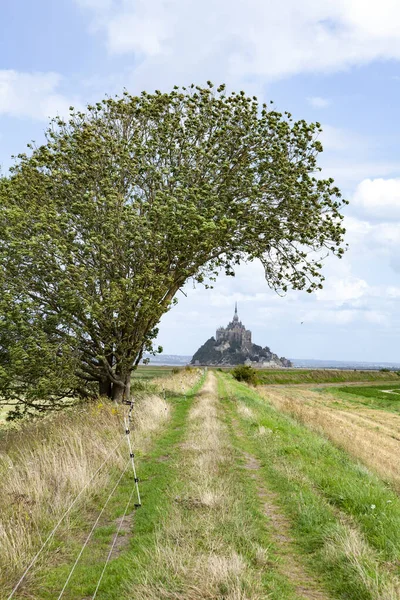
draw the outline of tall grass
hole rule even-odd
[[[0,597],[5,597],[12,583],[17,581],[24,569],[61,516],[117,444],[122,442],[79,500],[77,504],[60,527],[57,536],[59,542],[69,535],[76,525],[80,511],[85,511],[101,490],[109,485],[126,462],[128,453],[122,420],[122,407],[117,408],[107,401],[95,403],[53,415],[34,423],[25,423],[20,430],[3,432],[0,444]],[[169,416],[170,407],[159,395],[143,396],[135,407],[133,439],[134,447],[142,453],[146,451],[154,433]],[[39,560],[24,584],[29,582],[43,562]]]

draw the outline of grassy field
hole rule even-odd
[[[141,365],[134,371],[134,378],[145,379],[153,379],[168,376],[172,374],[172,370],[179,367],[165,366]]]
[[[134,486],[131,472],[126,473],[104,512],[61,598],[68,600],[92,598],[119,525],[123,525],[96,598],[103,600],[397,600],[400,596],[400,502],[395,482],[361,457],[342,448],[304,414],[289,410],[287,402],[327,414],[371,409],[354,404],[351,393],[291,387],[254,389],[235,381],[227,372],[194,370],[156,379],[150,396],[144,393],[138,404],[133,438],[143,506],[136,512],[130,502],[125,520],[121,520]],[[0,494],[0,598],[5,597],[57,517],[121,435],[120,415],[112,406],[105,404],[74,410],[10,435],[0,445],[2,488]],[[14,598],[40,600],[56,599],[108,494],[126,466],[126,446],[114,455],[110,467],[85,495],[58,532],[45,555]],[[386,444],[385,430],[372,430],[379,452]],[[391,459],[395,469],[398,455],[393,449]],[[167,389],[165,401],[157,391]]]
[[[386,382],[391,381],[400,383],[400,376],[394,371],[387,372],[383,371],[366,371],[360,370],[356,371],[346,370],[298,369],[275,370],[266,369],[257,371],[261,385],[275,384],[284,385],[320,383],[335,383],[358,382]]]
[[[337,393],[337,395],[349,402],[375,409],[381,409],[397,413],[400,413],[400,385],[385,385],[381,385],[372,387],[344,386],[336,389],[330,390],[330,393]],[[347,394],[346,398],[343,394]]]
[[[400,454],[400,419],[399,410],[400,396],[396,394],[386,394],[380,390],[387,389],[400,389],[392,385],[381,385],[377,386],[350,386],[322,388],[299,388],[287,386],[279,388],[266,386],[260,389],[261,395],[277,409],[294,417],[302,423],[327,437],[350,454],[361,460],[385,480],[391,483],[400,493],[400,462],[398,458]]]

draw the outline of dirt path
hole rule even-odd
[[[258,459],[247,452],[242,452],[245,459],[245,467],[256,484],[257,488],[257,494],[262,504],[264,514],[266,518],[266,527],[271,531],[273,540],[279,551],[279,555],[281,559],[281,564],[280,568],[282,572],[290,581],[298,597],[307,600],[329,600],[330,597],[320,588],[319,582],[308,573],[296,554],[295,547],[295,543],[290,533],[290,522],[279,507],[276,494],[271,490],[267,489],[262,480],[259,473],[261,465]],[[233,423],[236,434],[240,439],[243,435],[239,428],[239,424],[236,422]]]

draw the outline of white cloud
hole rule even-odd
[[[334,305],[339,306],[343,304],[358,300],[364,296],[368,291],[369,287],[366,281],[356,277],[349,276],[344,278],[330,277],[325,284],[324,289],[316,291],[316,296],[317,300],[322,301],[329,305]]]
[[[380,179],[364,179],[357,187],[353,199],[353,206],[370,218],[387,221],[400,219],[400,178],[390,179],[378,178]]]
[[[311,106],[315,108],[325,108],[331,104],[330,100],[327,99],[322,97],[311,97],[307,99],[309,100],[308,101]]]
[[[163,65],[165,69],[164,75],[191,77],[195,64],[197,77],[206,66],[210,76],[221,71],[221,65],[226,65],[226,81],[259,76],[266,80],[303,72],[326,72],[339,70],[381,59],[400,59],[400,33],[397,25],[400,18],[400,4],[395,0],[384,0],[366,3],[362,0],[293,0],[278,4],[272,0],[249,0],[245,3],[234,0],[206,0],[196,3],[185,0],[104,0],[98,3],[93,0],[75,0],[92,13],[93,20],[105,35],[110,53],[137,53],[147,62],[141,76],[150,75],[153,67]]]
[[[357,161],[354,161],[354,155],[353,151],[346,156],[343,147],[342,158],[338,160],[332,160],[332,157],[327,157],[323,155],[320,162],[323,168],[322,176],[333,177],[339,186],[349,186],[353,188],[362,180],[368,178],[388,177],[392,176],[396,177],[400,172],[400,162],[385,162],[377,160],[360,160],[360,153],[357,151]],[[366,140],[364,146],[364,152],[368,148]],[[324,143],[322,137],[321,142]],[[329,149],[327,145],[325,149]]]
[[[320,140],[325,150],[328,150],[343,153],[344,151],[351,152],[359,154],[365,147],[366,143],[365,137],[352,131],[322,123],[322,132],[320,135]]]
[[[63,95],[58,90],[62,79],[60,75],[52,72],[44,73],[25,73],[12,70],[0,70],[0,114],[19,117],[27,117],[35,119],[46,120],[50,117],[58,115],[66,115],[71,102]]]
[[[117,54],[123,54],[129,52],[133,52],[150,57],[160,54],[168,50],[168,39],[171,32],[168,27],[168,22],[163,15],[158,14],[156,18],[149,15],[145,10],[143,14],[132,13],[116,15],[109,23],[108,30],[108,44],[111,52]]]
[[[321,324],[333,326],[345,326],[355,322],[373,324],[371,325],[385,326],[389,325],[390,321],[387,315],[380,311],[374,310],[353,309],[331,310],[330,309],[322,310],[314,309],[304,313],[304,323],[311,324]]]

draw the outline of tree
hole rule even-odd
[[[53,352],[68,369],[74,393],[93,393],[93,384],[102,393],[118,400],[129,393],[130,376],[145,351],[152,351],[160,317],[170,308],[179,289],[191,278],[209,287],[222,268],[230,276],[241,261],[259,259],[263,264],[268,285],[278,291],[322,288],[321,252],[343,255],[342,199],[332,179],[318,179],[317,155],[323,150],[318,138],[321,125],[292,120],[290,113],[280,113],[242,92],[227,94],[223,85],[216,90],[210,82],[207,87],[174,88],[171,92],[107,98],[82,112],[71,109],[69,120],[53,119],[46,134],[46,143],[39,147],[30,145],[29,155],[21,154],[7,181],[0,186],[0,284],[8,301],[1,306],[4,330],[15,328],[16,315],[46,348],[45,359]]]

